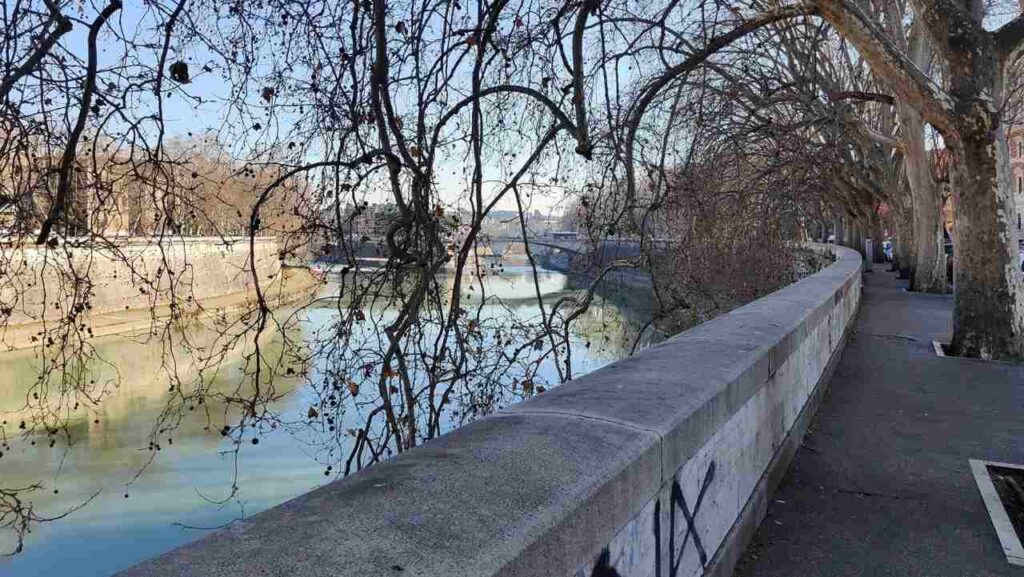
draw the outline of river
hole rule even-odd
[[[327,448],[313,428],[301,426],[302,418],[289,421],[297,426],[266,427],[258,431],[258,444],[229,442],[218,430],[224,421],[224,409],[212,403],[194,411],[182,411],[172,427],[154,436],[154,423],[168,421],[168,407],[175,405],[174,391],[163,372],[170,357],[181,363],[198,348],[213,349],[217,331],[198,327],[188,334],[107,337],[96,341],[97,360],[88,367],[90,377],[110,385],[99,406],[84,412],[67,401],[67,436],[32,435],[19,435],[25,400],[39,371],[38,359],[28,350],[0,354],[0,416],[3,420],[3,455],[0,459],[0,489],[41,484],[39,489],[27,495],[37,515],[53,517],[72,510],[65,518],[34,525],[20,554],[0,559],[0,575],[12,577],[53,575],[83,577],[104,576],[209,533],[214,528],[280,503],[338,477],[338,468],[325,470],[325,463],[338,463],[338,447]],[[650,298],[631,289],[600,293],[589,310],[573,324],[570,337],[574,377],[628,355],[639,327],[651,317],[642,304]],[[481,305],[481,320],[536,322],[539,311],[533,277],[525,267],[510,267],[486,280],[488,293],[501,299]],[[338,307],[323,304],[302,309],[289,329],[265,334],[264,351],[279,350],[284,339],[322,342],[324,332],[339,316]],[[276,415],[304,415],[319,394],[298,375],[276,379],[277,396],[268,404]],[[237,350],[225,349],[222,362],[199,378],[208,389],[231,391],[249,352],[243,342]],[[580,281],[557,272],[541,271],[537,282],[546,306],[582,287]],[[559,380],[553,362],[539,363],[534,380],[551,386]],[[447,430],[476,417],[479,410],[459,413],[457,404],[442,426]],[[341,427],[357,426],[362,413],[352,409],[342,418]],[[329,377],[326,367],[315,365],[306,376],[313,381]],[[193,345],[181,355],[170,354],[184,337]],[[0,547],[12,546],[10,531],[3,527]],[[327,284],[319,296],[333,295],[338,285]],[[492,408],[507,404],[508,398],[499,395]],[[59,388],[51,384],[50,395],[59,394]]]

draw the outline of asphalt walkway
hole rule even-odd
[[[911,294],[884,266],[875,265],[873,273],[866,273],[861,312],[845,352],[833,376],[830,389],[735,576],[741,577],[862,576],[939,577],[1024,576],[1024,568],[1008,565],[970,471],[969,458],[1024,464],[1024,366],[936,356],[931,341],[948,342],[951,330],[952,297]]]

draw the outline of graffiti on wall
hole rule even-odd
[[[709,553],[700,533],[697,521],[708,491],[715,479],[716,465],[714,461],[710,461],[700,482],[696,496],[691,502],[686,499],[679,473],[675,476],[670,487],[666,488],[667,495],[659,495],[604,548],[594,562],[576,572],[576,577],[679,577],[683,559],[688,551],[695,551],[701,568],[707,565]],[[662,515],[663,496],[668,504],[668,515]],[[661,549],[666,546],[669,554],[664,556]],[[667,535],[663,535],[663,527],[667,523]],[[668,567],[662,567],[667,560]]]
[[[696,526],[696,518],[707,491],[714,478],[715,468],[715,462],[711,461],[704,476],[697,496],[694,502],[692,512],[688,507],[685,497],[676,477],[673,481],[671,492],[669,543],[670,560],[669,577],[677,577],[680,563],[690,540],[691,535],[702,567],[707,566],[707,555]],[[677,556],[675,545],[677,510],[682,514],[686,524],[686,530]],[[656,574],[661,575],[660,569]]]

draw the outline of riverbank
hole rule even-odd
[[[422,575],[662,575],[666,566],[679,575],[704,575],[709,562],[724,568],[743,544],[734,532],[757,522],[752,512],[766,497],[763,475],[784,467],[816,405],[818,386],[838,358],[860,299],[860,256],[844,248],[837,263],[825,270],[685,334],[462,427],[386,461],[235,524],[204,539],[119,574],[152,577],[159,575],[386,575],[401,571]]]
[[[347,301],[338,302],[340,275],[329,275],[311,305],[293,315],[296,305],[284,307],[261,339],[264,358],[279,368],[265,405],[278,427],[248,428],[239,446],[220,434],[222,425],[238,423],[234,415],[245,408],[237,399],[248,397],[254,359],[251,337],[238,338],[248,323],[229,324],[227,333],[219,321],[183,323],[157,338],[111,336],[95,340],[95,362],[88,363],[89,375],[104,392],[96,403],[84,403],[66,419],[72,444],[59,435],[53,448],[44,429],[28,435],[19,429],[27,399],[32,399],[39,367],[32,349],[0,355],[0,367],[9,380],[0,390],[0,420],[7,420],[6,434],[10,444],[0,461],[0,475],[6,488],[43,484],[40,490],[27,496],[39,514],[53,517],[83,503],[98,489],[103,491],[85,507],[60,520],[34,525],[21,554],[0,560],[0,576],[17,577],[45,575],[106,576],[207,534],[187,527],[217,527],[252,515],[339,477],[352,441],[347,431],[366,426],[360,407],[379,406],[375,374],[351,373],[358,397],[345,390],[344,408],[333,409],[318,392],[331,385],[324,379],[338,352],[366,347],[376,336],[377,319],[390,317],[394,308],[386,297],[364,310],[367,321],[354,324],[353,347],[340,346],[335,326],[347,309]],[[576,378],[626,356],[646,313],[621,309],[598,295],[590,309],[575,321],[568,336],[573,374]],[[540,317],[535,281],[528,269],[513,269],[481,278],[493,300],[471,303],[485,327],[533,322]],[[522,362],[494,374],[495,405],[507,406],[522,396]],[[479,399],[453,394],[440,419],[442,433],[462,425],[471,411],[479,410]],[[542,272],[539,284],[545,306],[581,288],[560,273]],[[555,362],[546,362],[531,375],[539,387],[559,382]],[[300,352],[312,369],[291,374],[274,359],[293,359]],[[70,407],[74,400],[51,387],[46,407]],[[323,420],[307,418],[310,406],[317,406],[322,419],[334,418],[338,431],[330,430]],[[225,503],[212,503],[206,498],[220,499],[234,491],[237,498]],[[507,344],[507,354],[515,354],[521,339]],[[428,410],[417,412],[422,431]]]
[[[603,274],[600,285],[605,298],[649,299],[654,309],[662,306],[663,310],[652,310],[652,320],[646,330],[654,330],[666,337],[683,332],[720,316],[819,272],[833,262],[834,254],[832,245],[817,243],[799,243],[792,246],[792,267],[783,283],[771,290],[756,294],[751,298],[739,298],[725,287],[690,285],[675,281],[672,270],[663,270],[657,286],[648,270],[624,266],[610,269]],[[584,285],[593,283],[609,263],[606,259],[581,268],[579,259],[571,258],[565,253],[538,256],[538,264],[549,270],[555,270],[579,280]],[[666,255],[666,259],[660,260],[657,266],[665,266],[673,257]]]
[[[170,318],[172,313],[171,302],[154,306],[129,308],[125,310],[91,313],[82,320],[92,338],[116,335],[134,335],[150,331],[156,325]],[[272,308],[295,303],[311,296],[322,284],[322,279],[305,267],[281,267],[275,277],[266,282],[261,288],[268,305]],[[218,316],[229,316],[241,314],[257,309],[257,299],[254,289],[248,287],[243,290],[205,298],[193,304],[184,316],[191,319],[201,320]],[[0,350],[12,351],[30,348],[38,344],[42,336],[57,326],[54,321],[9,324],[0,328]]]

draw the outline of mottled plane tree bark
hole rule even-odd
[[[917,67],[858,4],[847,0],[824,0],[818,3],[819,13],[847,38],[870,64],[878,77],[940,133],[953,156],[952,173],[958,244],[954,270],[955,289],[953,350],[958,354],[993,359],[1024,359],[1024,278],[1016,266],[1018,233],[1011,224],[1012,198],[1006,128],[1001,118],[1005,67],[1017,57],[1024,34],[1024,19],[1019,17],[994,33],[983,29],[984,5],[980,0],[918,0],[912,3],[915,18],[928,32],[935,51],[945,61],[948,77],[948,90],[940,86]]]
[[[941,294],[949,292],[946,274],[940,194],[933,175],[932,160],[926,147],[925,123],[920,113],[900,98],[895,104],[900,127],[897,137],[901,145],[912,209],[914,252],[914,262],[910,278],[910,289],[916,291]],[[897,2],[889,2],[885,16],[889,34],[899,48],[916,67],[927,73],[933,56],[931,46],[922,25],[914,26],[908,35],[903,26],[902,12]]]

